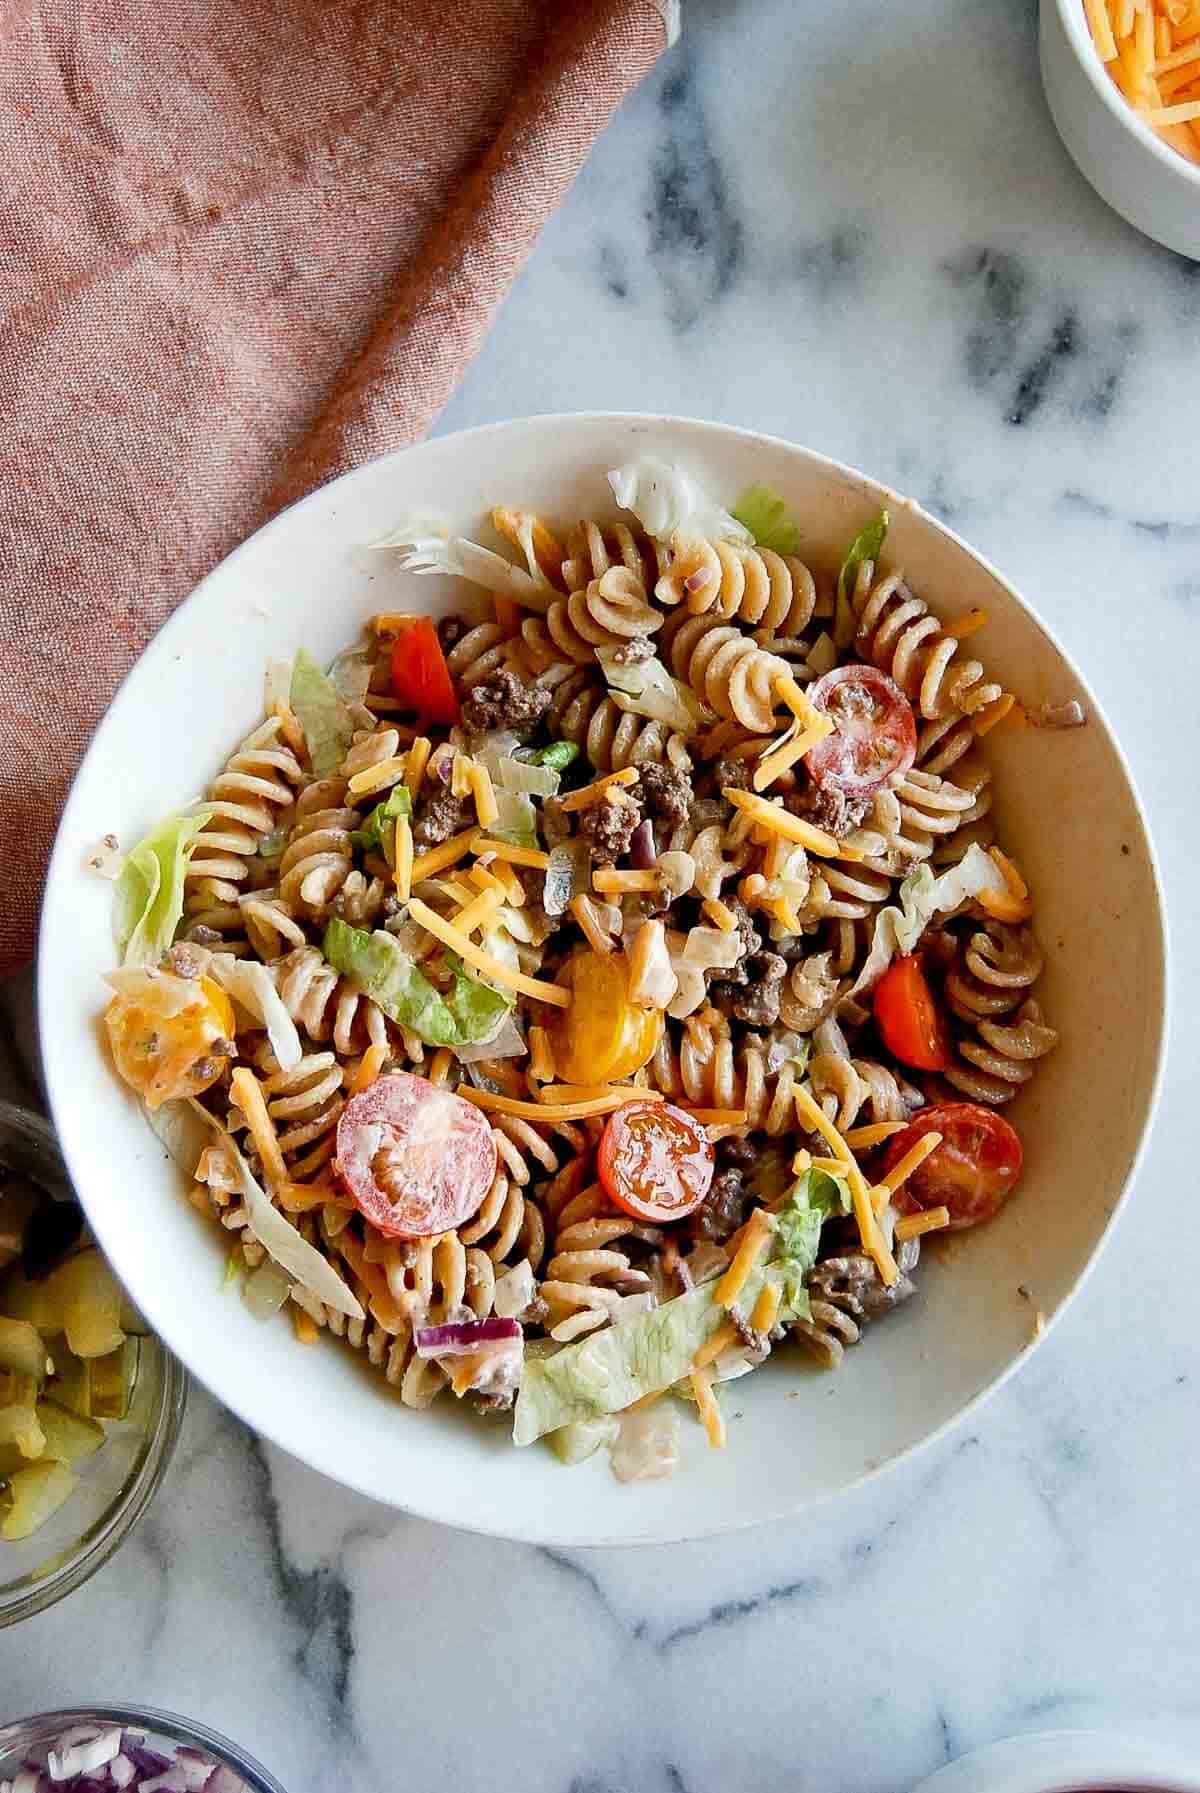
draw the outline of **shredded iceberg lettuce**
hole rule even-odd
[[[801,536],[800,528],[782,495],[766,485],[753,485],[744,491],[733,508],[732,515],[748,529],[756,544],[783,555],[796,555],[799,551]]]
[[[205,808],[189,816],[173,815],[162,822],[131,850],[114,887],[113,930],[124,966],[156,965],[172,941],[183,912],[185,876],[198,834],[213,812]]]
[[[321,946],[326,960],[338,971],[350,977],[396,1024],[410,1028],[427,1044],[452,1047],[489,1041],[498,1033],[516,998],[467,974],[460,959],[446,955],[453,981],[449,994],[439,993],[392,935],[380,930],[371,933],[356,929],[335,916],[329,923]]]
[[[652,456],[641,456],[608,473],[608,479],[618,506],[633,513],[649,535],[664,540],[676,532],[708,539],[723,539],[749,545],[752,540],[751,531],[707,495],[684,469]]]
[[[806,1274],[817,1260],[821,1227],[833,1215],[850,1213],[852,1207],[845,1178],[811,1168],[798,1178],[788,1193],[787,1199],[776,1215],[776,1247],[778,1256],[802,1274]]]
[[[623,1410],[645,1394],[666,1389],[687,1375],[698,1350],[726,1318],[726,1309],[715,1300],[716,1281],[707,1283],[655,1309],[569,1345],[551,1357],[526,1362],[514,1419],[514,1443],[521,1447],[558,1428]],[[780,1287],[780,1320],[808,1317],[808,1300],[796,1271],[784,1262],[751,1272],[735,1305],[738,1313],[747,1320],[765,1281]]]
[[[461,537],[450,538],[444,526],[427,516],[418,516],[405,521],[391,533],[371,544],[373,548],[397,552],[400,570],[420,575],[447,574],[465,578],[493,592],[518,599],[525,607],[545,611],[554,593],[545,579],[538,580],[494,551]]]
[[[947,914],[987,889],[1002,893],[1007,889],[997,864],[978,844],[971,844],[960,863],[935,878],[927,862],[920,863],[903,881],[899,889],[900,906],[890,905],[879,911],[874,926],[870,950],[854,984],[841,1000],[848,1001],[874,988],[893,958],[913,953],[927,924],[938,914]]]
[[[351,839],[356,846],[369,851],[382,846],[387,825],[400,816],[411,817],[413,810],[411,794],[405,786],[397,785],[389,794],[386,800],[373,808],[361,829],[352,832]]]
[[[303,729],[312,767],[318,777],[332,776],[340,766],[353,736],[354,724],[350,709],[331,680],[304,649],[297,653],[293,666],[290,690],[290,705]]]
[[[695,734],[707,716],[704,707],[694,692],[680,680],[673,678],[658,657],[623,665],[614,658],[620,649],[602,648],[596,651],[602,672],[614,701],[621,710],[657,721],[685,737]]]

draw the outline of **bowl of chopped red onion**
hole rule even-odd
[[[154,1708],[112,1707],[57,1711],[0,1725],[0,1793],[285,1793],[277,1780],[236,1744],[202,1724]]]

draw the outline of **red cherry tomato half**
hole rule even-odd
[[[895,1204],[905,1212],[946,1205],[950,1213],[950,1228],[963,1229],[990,1218],[1010,1195],[1020,1175],[1024,1156],[1020,1139],[1010,1124],[994,1111],[973,1103],[948,1103],[927,1108],[903,1131],[889,1140],[884,1161],[885,1174],[927,1133],[934,1130],[942,1134],[942,1142],[899,1188]]]
[[[443,1233],[463,1224],[477,1213],[492,1183],[497,1165],[497,1151],[486,1116],[464,1099],[409,1073],[397,1072],[380,1077],[347,1103],[338,1124],[334,1168],[364,1218],[389,1237],[412,1238]]]
[[[835,787],[848,794],[868,795],[881,787],[890,776],[906,771],[914,761],[916,750],[916,725],[911,705],[896,683],[877,668],[862,663],[835,668],[809,687],[808,696],[835,724],[834,732],[807,752],[804,764],[815,784]]]
[[[685,1111],[670,1104],[633,1100],[610,1117],[602,1136],[598,1159],[599,1176],[607,1193],[616,1205],[635,1218],[653,1223],[671,1222],[690,1214],[702,1204],[710,1190],[715,1168],[715,1151],[702,1124]]]
[[[448,725],[456,723],[459,718],[459,702],[435,626],[430,618],[421,617],[406,626],[393,645],[391,669],[392,684],[395,695],[422,719]]]
[[[905,1065],[926,1070],[945,1070],[952,1061],[952,1040],[946,1018],[928,984],[918,956],[908,956],[894,960],[877,985],[874,994],[874,1015],[877,1028],[886,1046]]]

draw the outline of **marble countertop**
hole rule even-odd
[[[516,1779],[528,1793],[700,1793],[770,1787],[897,1793],[956,1753],[1016,1730],[1200,1718],[1200,1441],[1195,1318],[1173,1272],[1194,1166],[1195,1055],[1179,1035],[1197,993],[1200,953],[1192,928],[1200,711],[1188,682],[1200,662],[1200,513],[1185,398],[1200,398],[1200,268],[1148,243],[1103,207],[1068,162],[1046,113],[1038,80],[1034,0],[855,0],[815,9],[787,0],[686,0],[683,39],[618,117],[538,249],[441,426],[444,430],[544,409],[655,408],[748,424],[808,443],[913,494],[1001,565],[1059,632],[1111,714],[1150,812],[1172,910],[1175,1043],[1160,1117],[1137,1191],[1095,1276],[1031,1364],[945,1443],[828,1509],[741,1537],[662,1551],[565,1554],[455,1535],[345,1493],[253,1438],[197,1390],[169,1482],[135,1536],[87,1588],[0,1639],[2,1715],[94,1698],[141,1699],[196,1715],[246,1742],[295,1793],[451,1788],[476,1793]],[[31,1076],[29,984],[8,987],[9,1094]]]

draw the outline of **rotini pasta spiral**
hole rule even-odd
[[[497,622],[483,622],[469,629],[446,653],[447,666],[458,690],[464,694],[498,671],[513,663],[518,654],[512,631]]]
[[[957,960],[945,978],[945,996],[954,1014],[966,1021],[990,1020],[1009,1013],[1020,1004],[1043,970],[1044,958],[1029,927],[1016,928],[990,920],[963,941]]]
[[[594,661],[597,648],[619,646],[638,636],[647,636],[662,626],[662,614],[647,601],[645,589],[637,575],[626,567],[613,567],[566,597],[553,600],[544,617],[527,616],[521,627],[521,656],[529,671],[536,676],[564,658],[582,666]]]
[[[279,896],[290,912],[316,921],[324,915],[354,869],[352,833],[361,824],[357,810],[344,805],[345,780],[338,778],[317,781],[306,788],[297,800],[295,818],[279,868]]]
[[[893,572],[877,577],[874,562],[863,561],[850,599],[856,623],[855,646],[880,669],[888,672],[924,719],[937,720],[955,712],[971,717],[1004,694],[1001,686],[986,679],[981,661],[959,658],[961,644],[954,636],[944,633],[940,621],[929,612],[927,604],[913,593],[899,573]]]
[[[295,789],[306,777],[293,751],[279,739],[281,722],[273,716],[254,731],[231,757],[209,789],[205,802],[211,814],[198,836],[185,879],[185,911],[189,930],[201,925],[219,934],[239,935],[244,925],[239,900],[261,841],[276,830],[294,802]]]
[[[972,1100],[999,1106],[1012,1098],[1033,1074],[1034,1064],[1056,1046],[1058,1034],[1044,1023],[1040,1008],[1027,993],[1042,971],[1043,957],[1030,930],[990,921],[962,944],[956,961],[947,972],[944,989],[948,1004],[959,1018],[971,1024],[971,1032],[957,1042],[961,1061],[944,1073],[947,1082]]]
[[[652,1288],[651,1274],[634,1266],[626,1252],[618,1249],[618,1241],[646,1232],[627,1216],[614,1214],[600,1185],[595,1183],[568,1201],[559,1212],[549,1261],[539,1291],[548,1308],[547,1324],[552,1338],[564,1343],[606,1324],[623,1296]]]
[[[1053,1050],[1059,1038],[1055,1030],[1045,1025],[1038,1002],[1028,999],[1009,1020],[979,1019],[972,1037],[960,1038],[957,1048],[963,1062],[945,1071],[945,1080],[971,1100],[998,1106],[1010,1101],[1032,1077],[1036,1061]]]
[[[828,1117],[842,1131],[852,1127],[865,1108],[872,1122],[908,1121],[910,1106],[894,1073],[876,1061],[820,1052],[809,1061],[808,1073],[814,1096]]]
[[[825,1258],[816,1265],[809,1280],[810,1318],[795,1322],[792,1330],[829,1370],[841,1364],[845,1349],[859,1342],[864,1328],[870,1321],[916,1293],[911,1276],[919,1258],[919,1240],[911,1240],[897,1248],[899,1280],[892,1288],[884,1288],[872,1258],[857,1252]]]
[[[929,772],[911,768],[894,786],[879,793],[874,800],[871,825],[882,833],[886,847],[885,858],[891,869],[903,873],[915,862],[931,857],[936,847],[949,841],[962,826],[985,817],[990,808],[989,775],[985,769],[975,767],[975,788],[969,788]]]
[[[665,1029],[650,1065],[653,1083],[668,1096],[704,1107],[746,1109],[747,1125],[775,1137],[796,1129],[794,1091],[800,1079],[795,1062],[787,1059],[776,1071],[768,1070],[768,1048],[749,1037],[740,1047],[735,1046],[726,1025],[693,1015],[677,1047]]]
[[[673,538],[671,564],[655,585],[655,597],[668,608],[682,605],[692,615],[714,612],[724,620],[736,619],[757,629],[763,639],[778,633],[788,637],[800,636],[813,617],[817,594],[812,573],[798,558],[782,556],[767,549],[745,547],[722,541],[688,540],[677,536]]]
[[[775,709],[774,690],[776,680],[790,670],[785,662],[761,647],[736,627],[707,615],[694,616],[679,608],[668,617],[659,636],[660,650],[676,676],[689,685],[718,716],[737,722],[756,734],[769,734],[773,729]]]
[[[346,979],[333,970],[317,947],[308,945],[287,954],[274,968],[278,993],[292,1019],[314,1042],[321,1043],[331,1039],[338,1054],[353,1055],[365,1044],[387,1044],[387,1024],[381,1010]]]
[[[546,724],[553,734],[579,744],[591,766],[602,773],[642,764],[661,763],[683,771],[691,770],[692,761],[685,738],[664,725],[621,710],[603,686],[586,674],[571,681],[559,681]]]
[[[585,520],[574,526],[567,535],[567,552],[561,566],[562,585],[567,592],[576,592],[585,588],[612,568],[625,568],[632,574],[646,593],[652,589],[667,560],[667,549],[622,522],[602,526],[594,521]]]

